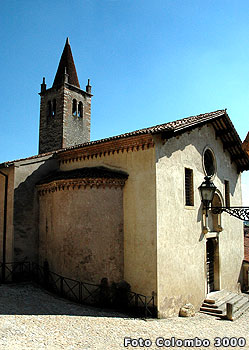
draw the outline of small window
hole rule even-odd
[[[49,118],[52,114],[52,106],[51,101],[48,101],[47,108],[47,115]]]
[[[204,169],[207,176],[211,176],[212,177],[215,173],[215,159],[213,153],[210,149],[206,149],[204,153]]]
[[[55,116],[56,114],[56,99],[53,99],[52,108],[52,116]]]
[[[77,102],[74,98],[72,105],[72,115],[76,116],[77,114]]]
[[[225,180],[225,203],[226,207],[230,207],[230,190],[229,181]]]
[[[81,118],[83,117],[83,106],[82,102],[79,102],[78,107],[78,117]]]
[[[193,182],[193,170],[191,169],[185,168],[185,205],[188,206],[194,206],[194,199]]]

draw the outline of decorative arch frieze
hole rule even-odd
[[[44,195],[48,193],[60,191],[71,190],[76,190],[81,188],[86,189],[87,187],[92,188],[101,188],[99,187],[106,188],[104,187],[112,188],[116,188],[114,189],[121,188],[125,185],[125,179],[121,179],[99,178],[87,178],[81,179],[83,178],[79,179],[75,179],[57,180],[49,183],[38,185],[37,186],[38,194],[40,195]]]

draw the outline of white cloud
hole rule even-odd
[[[242,200],[243,206],[249,207],[249,171],[245,171],[242,175]]]

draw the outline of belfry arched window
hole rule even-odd
[[[77,102],[74,98],[72,104],[72,115],[76,116],[77,114]]]
[[[83,117],[83,106],[82,102],[79,102],[78,107],[78,117],[81,118]]]
[[[48,101],[47,106],[47,116],[50,117],[52,113],[52,105],[51,101]]]
[[[56,99],[53,99],[52,106],[52,116],[55,116],[56,114]]]

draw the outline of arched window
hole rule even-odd
[[[47,115],[49,118],[52,114],[52,106],[51,101],[48,101],[47,106]]]
[[[220,232],[222,231],[221,220],[221,213],[216,213],[214,214],[211,210],[211,217],[209,218],[210,222],[209,226],[211,231]],[[222,207],[222,202],[220,196],[216,193],[215,192],[212,203],[212,207]]]
[[[79,102],[78,107],[78,117],[81,118],[83,117],[83,106],[82,102]]]
[[[74,98],[73,100],[72,107],[72,115],[76,116],[77,114],[77,102]]]
[[[214,154],[211,150],[212,149],[206,148],[203,155],[203,162],[205,173],[206,175],[211,177],[214,176],[214,175],[216,171],[216,163],[215,159]]]
[[[56,114],[56,99],[53,99],[52,108],[52,116],[55,116]]]

